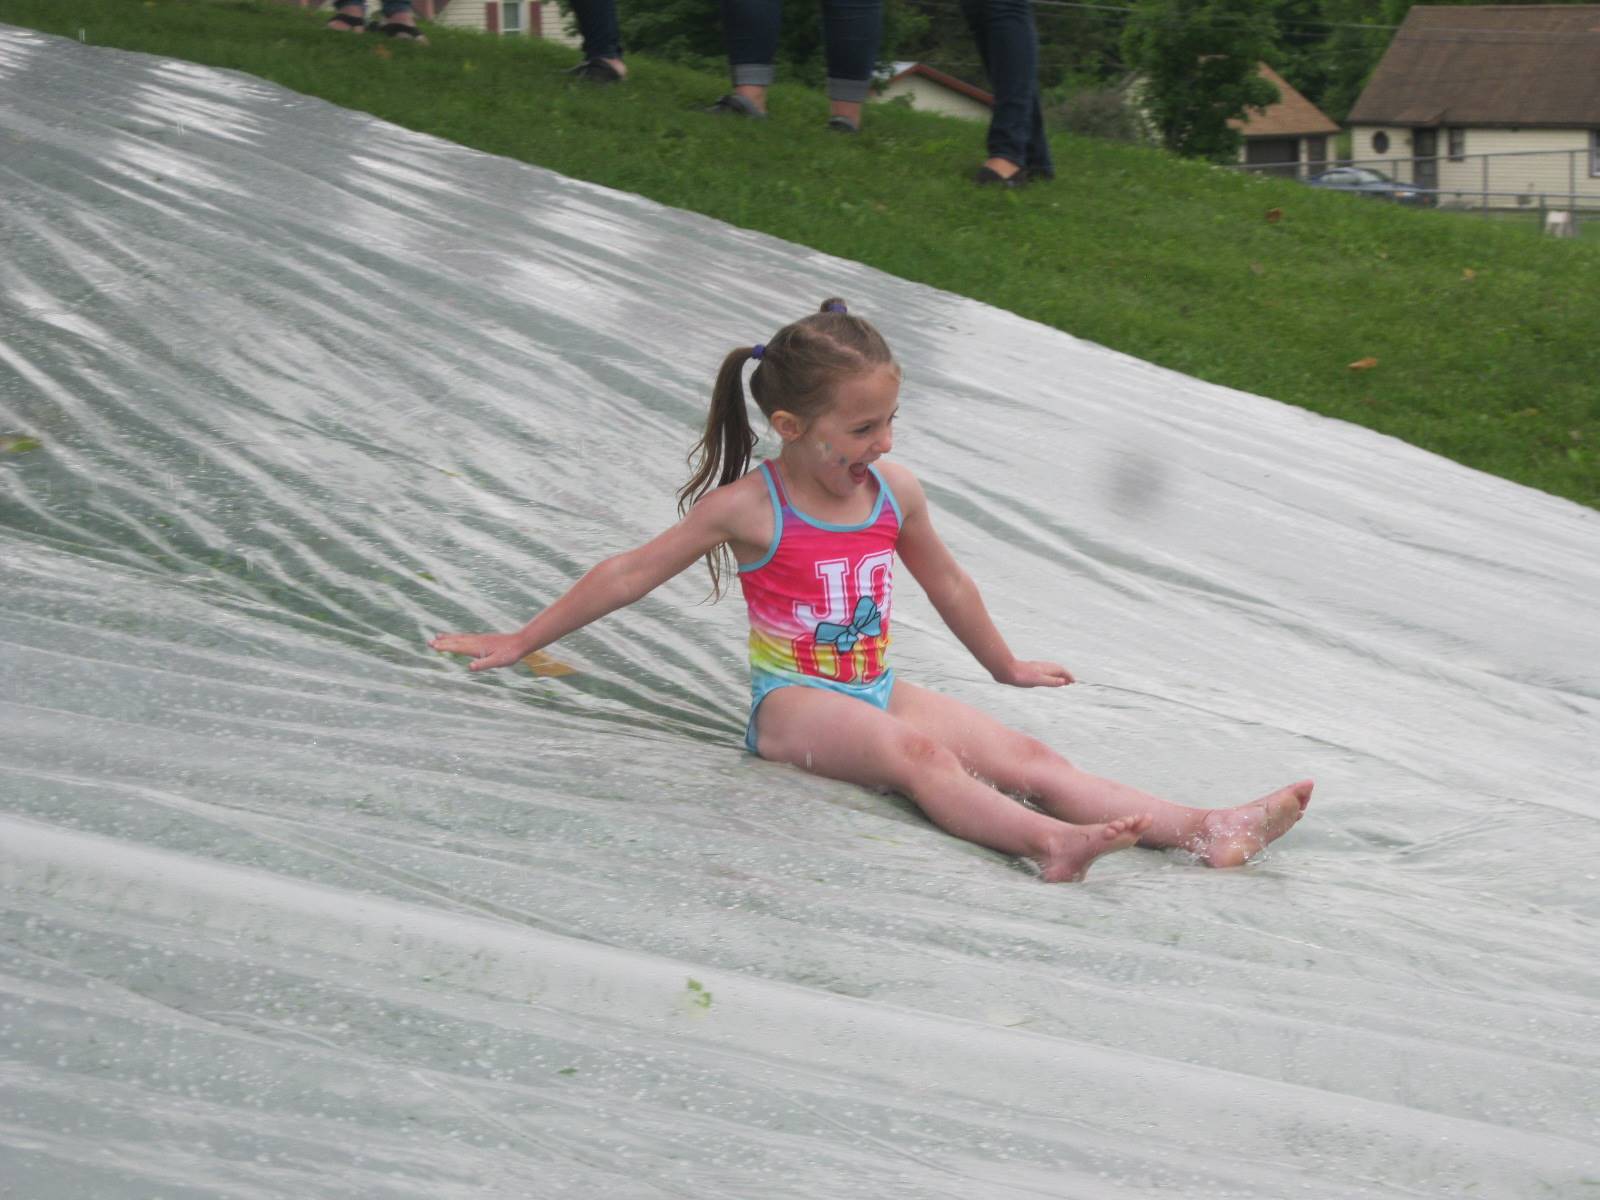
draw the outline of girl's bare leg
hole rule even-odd
[[[1309,780],[1287,786],[1244,805],[1223,809],[1196,808],[1172,803],[1132,787],[1084,772],[1037,739],[1021,734],[953,698],[897,681],[891,697],[890,713],[953,750],[965,768],[1003,790],[1027,796],[1047,812],[1068,822],[1100,822],[1141,815],[1151,817],[1139,844],[1154,848],[1179,848],[1193,852],[1210,866],[1237,866],[1292,827],[1308,805],[1313,785]]]
[[[893,716],[856,699],[819,689],[795,686],[779,689],[764,699],[757,716],[758,747],[762,758],[794,764],[817,774],[854,783],[894,790],[909,796],[937,826],[960,838],[1038,863],[1047,881],[1080,880],[1096,857],[1135,844],[1149,821],[1138,814],[1102,822],[1071,824],[1025,807],[972,776],[950,750]]]

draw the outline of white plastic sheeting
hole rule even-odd
[[[397,129],[235,74],[0,28],[0,731],[0,1194],[22,1198],[352,1197],[863,1198],[1577,1196],[1600,1187],[1596,1105],[1600,543],[1595,513],[1308,413],[1184,378],[974,303],[803,249]],[[577,675],[475,677],[423,647],[429,631],[519,624],[594,561],[666,525],[721,354],[767,335],[833,293],[881,325],[906,366],[898,455],[924,478],[942,529],[1020,652],[1065,661],[1085,682],[1060,692],[1013,692],[984,680],[906,577],[897,596],[897,666],[1052,742],[1090,768],[1199,804],[1235,803],[1307,774],[1319,781],[1307,820],[1257,864],[1227,873],[1138,849],[1100,862],[1085,885],[1055,887],[932,828],[903,800],[811,778],[745,756],[741,605],[704,606],[697,572],[553,648]]]

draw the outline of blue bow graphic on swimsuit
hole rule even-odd
[[[824,621],[818,624],[815,633],[815,639],[820,644],[833,644],[839,653],[849,653],[861,636],[876,637],[881,633],[882,626],[880,610],[871,597],[862,597],[857,604],[850,624],[844,625]]]

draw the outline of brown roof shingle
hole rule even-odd
[[[1340,127],[1267,65],[1260,62],[1257,73],[1279,90],[1279,101],[1262,109],[1247,109],[1245,120],[1230,120],[1228,124],[1240,130],[1246,138],[1317,135],[1339,133]]]
[[[1600,5],[1434,6],[1413,5],[1348,118],[1349,124],[1563,127],[1600,126]]]
[[[914,62],[901,66],[897,64],[898,68],[888,81],[892,83],[910,76],[919,76],[950,90],[966,96],[991,108],[995,105],[993,94],[921,62]]]

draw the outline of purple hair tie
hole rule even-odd
[[[845,304],[841,302],[834,302],[826,305],[826,311],[847,314],[848,310]]]
[[[752,348],[750,357],[756,360],[763,359],[766,348],[765,344],[757,343]]]

